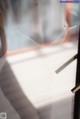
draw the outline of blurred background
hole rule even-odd
[[[67,5],[63,3],[59,3],[59,1],[57,0],[7,0],[6,2],[6,6],[8,6],[7,10],[7,14],[5,18],[5,24],[4,26],[6,35],[8,50],[11,51],[17,50],[25,48],[29,48],[33,46],[37,46],[44,43],[48,42],[57,41],[64,41],[65,37],[69,30],[69,33],[73,33],[78,31],[77,25],[79,24],[79,4]],[[67,18],[66,17],[66,13],[68,12],[70,14],[70,18]],[[68,29],[68,24],[70,25]],[[68,17],[69,17],[69,15],[67,16]],[[4,1],[6,0],[2,0]],[[71,6],[71,10],[70,8]]]

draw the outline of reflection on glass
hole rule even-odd
[[[31,47],[34,46],[47,42],[58,41],[64,41],[64,40],[68,33],[68,35],[67,39],[70,39],[70,32],[74,31],[74,28],[68,28],[68,23],[66,19],[66,4],[62,4],[57,0],[1,0],[0,3],[0,11],[2,11],[4,17],[5,25],[4,24],[6,36],[8,46],[8,50],[14,50]],[[70,11],[71,15],[71,25],[73,25],[73,27],[76,23],[77,22],[76,20],[79,12],[77,12],[78,10],[78,5],[73,5],[72,11],[67,10],[69,14]],[[69,6],[68,8],[70,8]],[[76,9],[77,7],[77,11]],[[75,24],[74,23],[75,20]]]
[[[5,29],[7,41],[9,51],[10,50],[14,50],[31,47],[34,46],[47,42],[58,41],[63,41],[65,36],[67,32],[67,25],[65,13],[66,12],[65,5],[66,4],[60,4],[59,1],[53,0],[19,0],[15,0],[15,3],[14,0],[9,0],[8,2],[8,6],[7,13]]]
[[[43,44],[47,43],[47,48],[45,44],[44,47],[37,47],[35,51],[24,53],[26,52],[22,53],[20,52],[17,56],[15,55],[11,55],[10,59],[11,57],[12,62],[17,62],[12,65],[11,65],[14,72],[21,87],[26,96],[27,96],[28,93],[32,99],[34,106],[36,103],[40,106],[36,108],[41,110],[40,114],[42,115],[39,115],[45,119],[46,119],[46,117],[49,119],[72,119],[74,98],[72,95],[71,90],[75,83],[75,76],[76,62],[72,63],[71,63],[75,58],[76,57],[72,57],[76,54],[77,48],[77,35],[74,34],[76,30],[73,29],[78,27],[76,27],[68,25],[68,23],[66,19],[66,6],[65,4],[61,4],[58,0],[2,0],[1,4],[3,5],[0,5],[5,7],[1,7],[2,13],[6,13],[3,16],[5,21],[1,28],[4,26],[6,37],[8,50],[11,51],[15,51],[20,50],[24,48],[30,48],[34,46],[42,46],[39,44]],[[60,44],[62,42],[66,40],[64,39],[71,40],[72,40],[72,42],[64,43],[65,44]],[[0,38],[0,51],[2,51],[2,47],[1,40]],[[58,42],[59,44],[57,45],[55,47],[54,42]],[[59,74],[54,74],[56,69]],[[14,80],[13,78],[9,78],[7,79]],[[14,86],[11,88],[15,88],[15,84]],[[70,12],[69,10],[68,8],[68,12]],[[71,14],[69,15],[72,15],[72,11]],[[20,108],[15,107],[18,109]],[[5,70],[7,69],[6,67]],[[23,77],[24,74],[24,79]],[[14,95],[13,98],[15,97]],[[23,115],[24,117],[24,112]]]

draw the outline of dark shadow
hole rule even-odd
[[[19,115],[20,115],[21,119],[39,119],[37,112],[37,111],[30,101],[29,101],[28,97],[25,96],[19,84],[18,83],[16,78],[7,61],[6,62],[0,74],[0,86],[4,94],[14,108]]]

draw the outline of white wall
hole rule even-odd
[[[16,76],[18,81],[22,88],[26,96],[27,95],[31,101],[38,110],[41,118],[42,119],[46,118],[47,119],[72,119],[73,106],[73,102],[74,96],[71,92],[71,90],[74,86],[75,85],[76,67],[76,61],[73,62],[67,67],[59,74],[55,74],[55,70],[70,58],[75,55],[75,54],[77,51],[77,45],[75,46],[76,43],[66,43],[68,44],[57,46],[51,46],[44,48],[40,49],[36,51],[27,52],[20,55],[9,57],[8,56],[8,61],[9,61],[14,72]]]

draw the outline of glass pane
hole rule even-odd
[[[5,65],[2,71],[2,76],[5,72],[10,75],[6,75],[6,80],[7,82],[5,84],[5,80],[1,83],[2,89],[3,92],[14,108],[17,112],[22,108],[20,107],[24,107],[24,110],[20,111],[19,114],[21,118],[25,117],[27,118],[33,114],[32,110],[28,110],[29,112],[28,114],[27,111],[26,101],[22,101],[21,99],[26,100],[28,96],[30,102],[34,105],[31,107],[36,107],[37,113],[36,111],[37,115],[40,119],[73,119],[74,111],[74,95],[71,91],[71,89],[73,89],[75,85],[76,73],[76,67],[77,61],[76,63],[77,55],[79,30],[80,18],[80,14],[79,9],[80,5],[76,3],[63,3],[61,1],[66,2],[62,0],[8,0],[5,4],[5,0],[4,0],[3,4],[4,4],[4,9],[2,9],[3,7],[0,9],[4,11],[3,12],[4,23],[2,26],[5,30],[6,39],[7,43],[7,48],[9,52],[9,53],[14,52],[13,55],[11,55],[7,56],[7,61],[8,59],[9,64]],[[31,50],[26,50],[26,52],[21,52],[25,50],[22,49],[29,49]],[[26,97],[23,96],[24,93]],[[34,109],[32,108],[27,108],[30,109]],[[10,87],[7,85],[11,85]],[[20,88],[16,87],[20,86]],[[9,97],[9,93],[11,93],[10,95]],[[1,44],[0,47],[2,48]],[[19,49],[20,51],[20,52],[18,52]],[[23,90],[23,92],[20,91]],[[6,13],[5,10],[6,8]],[[10,82],[11,84],[8,83]],[[14,100],[14,105],[13,103]],[[26,115],[29,114],[31,115]],[[32,118],[34,117],[33,115]]]

